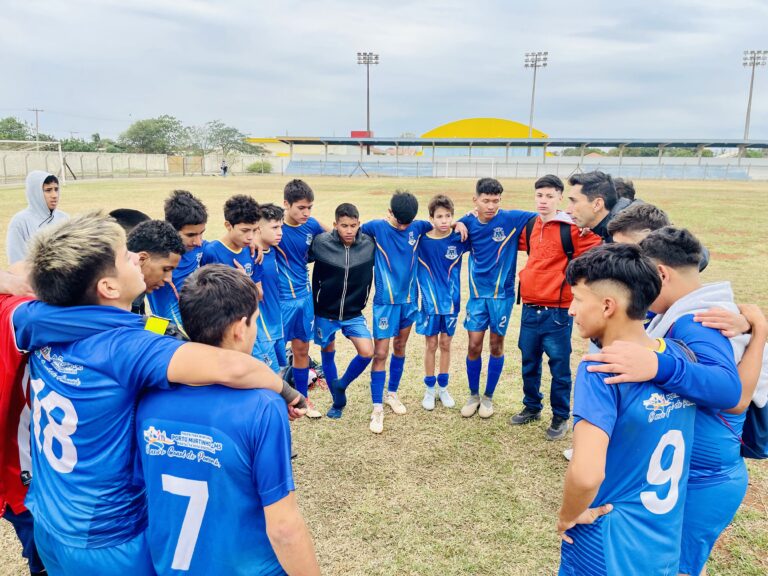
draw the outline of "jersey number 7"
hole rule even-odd
[[[163,491],[176,495],[188,497],[189,499],[174,553],[171,568],[175,570],[189,570],[190,565],[199,535],[209,496],[207,482],[187,479],[165,474],[161,474]]]

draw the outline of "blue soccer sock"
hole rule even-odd
[[[383,402],[384,389],[386,381],[386,371],[375,371],[371,370],[371,389],[372,403],[381,405]]]
[[[485,394],[488,398],[492,397],[494,393],[502,372],[504,364],[504,355],[497,357],[491,355],[489,359],[487,379]]]
[[[425,376],[424,381],[425,384],[428,389],[433,390],[435,386],[436,382],[436,378],[433,374],[432,376]]]
[[[405,356],[397,356],[393,354],[390,361],[388,391],[395,393],[398,391],[404,368]]]
[[[294,367],[293,372],[294,383],[296,390],[306,397],[308,396],[308,382],[309,368],[298,368]]]
[[[337,380],[338,376],[337,368],[335,362],[335,351],[328,351],[330,352],[321,351],[321,362],[326,382],[330,385],[333,381]]]
[[[371,362],[373,358],[368,358],[358,355],[356,355],[351,361],[340,381],[340,387],[347,388],[368,366]]]
[[[468,384],[471,395],[479,395],[479,387],[480,375],[482,367],[482,358],[479,358],[472,360],[467,357],[466,364]]]
[[[445,388],[448,386],[449,378],[449,374],[447,373],[439,373],[437,377],[437,382],[440,388]]]

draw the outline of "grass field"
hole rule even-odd
[[[506,366],[496,396],[496,415],[488,421],[461,418],[457,411],[438,407],[432,414],[421,410],[423,341],[414,334],[409,343],[401,395],[409,414],[397,418],[387,409],[384,434],[375,437],[368,430],[370,399],[367,374],[351,386],[349,406],[342,420],[299,421],[292,426],[299,456],[294,465],[300,504],[312,532],[324,574],[396,575],[556,574],[560,545],[554,529],[566,464],[561,454],[569,440],[553,443],[543,440],[550,413],[538,424],[512,429],[506,419],[521,408],[520,354],[517,345],[519,318],[516,306],[506,348]],[[665,209],[676,224],[691,228],[711,251],[711,262],[704,274],[705,281],[730,279],[738,301],[757,303],[768,311],[767,271],[768,183],[642,181],[635,183],[640,197]],[[88,182],[66,185],[60,206],[70,214],[97,208],[133,207],[161,218],[163,198],[174,188],[188,189],[203,199],[211,212],[207,238],[216,239],[223,231],[221,206],[233,193],[251,193],[259,202],[280,201],[285,177],[263,177],[160,179]],[[709,566],[710,575],[768,575],[768,463],[749,461],[751,488],[732,526],[722,535]],[[316,193],[315,216],[330,224],[335,206],[344,200],[358,204],[363,220],[385,217],[389,195],[397,188],[407,188],[420,198],[424,218],[428,199],[437,192],[452,195],[460,214],[470,208],[473,180],[419,180],[318,178],[310,181]],[[0,522],[0,574],[25,574],[19,549],[8,523]],[[465,398],[464,360],[467,336],[459,329],[455,338],[450,388],[460,407]],[[506,180],[503,207],[533,209],[532,181]],[[5,225],[13,213],[25,206],[23,188],[0,188],[0,221]],[[351,346],[341,339],[337,359],[341,367],[351,356]],[[330,404],[330,396],[324,391],[310,395],[323,412]],[[573,367],[586,347],[575,335]],[[0,241],[3,266],[5,227]],[[543,387],[548,391],[547,375]]]

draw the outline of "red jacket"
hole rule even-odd
[[[558,212],[555,218],[544,224],[540,217],[536,218],[531,234],[529,256],[525,267],[519,274],[521,299],[523,303],[536,305],[568,308],[573,298],[570,286],[565,282],[565,271],[567,264],[567,257],[563,247],[560,235],[560,225],[569,225],[574,249],[574,258],[603,242],[599,235],[590,232],[582,237],[580,229],[573,224],[568,215],[563,212]],[[525,229],[519,238],[519,250],[528,250],[528,244]]]

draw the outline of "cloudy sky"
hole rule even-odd
[[[168,113],[192,125],[218,118],[252,135],[348,135],[350,130],[365,129],[365,70],[356,64],[356,51],[371,50],[380,54],[381,63],[371,70],[372,128],[379,137],[421,132],[466,116],[500,117],[528,123],[532,74],[522,66],[525,51],[549,50],[551,64],[538,75],[535,126],[555,137],[642,137],[741,138],[743,133],[750,74],[741,64],[743,49],[768,49],[768,3],[763,0],[676,0],[633,2],[552,0],[544,2],[442,0],[369,2],[344,0],[266,2],[250,0],[0,0],[0,44],[1,64],[0,117],[11,115],[34,122],[30,108],[42,108],[41,131],[63,138],[76,131],[81,138],[96,132],[114,138],[134,120]],[[768,67],[757,70],[750,138],[768,140]]]

